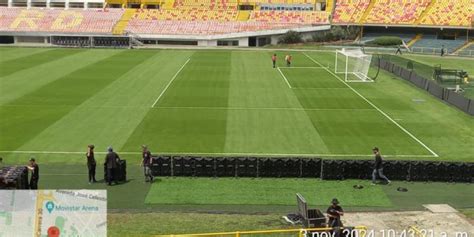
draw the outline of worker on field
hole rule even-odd
[[[396,53],[396,56],[398,54],[402,55],[402,52],[401,47],[402,46],[398,45]]]
[[[117,183],[117,178],[115,177],[117,172],[118,164],[118,163],[120,160],[120,159],[117,153],[114,152],[112,147],[109,146],[107,150],[108,152],[105,158],[105,160],[104,164],[106,168],[107,176],[107,183],[109,186],[112,185],[112,180],[116,185]]]
[[[292,56],[290,55],[286,55],[285,60],[288,68],[289,66],[290,68],[291,64]]]
[[[327,215],[329,219],[328,222],[328,227],[333,228],[333,236],[340,236],[341,231],[340,227],[344,227],[341,220],[341,216],[343,216],[344,212],[342,208],[339,204],[339,202],[337,198],[333,198],[331,202],[331,206],[328,207],[327,211]]]
[[[30,189],[35,190],[39,189],[38,188],[39,174],[39,167],[35,160],[35,158],[30,158],[29,163],[29,164],[27,167],[31,172],[30,182],[29,183]]]
[[[375,156],[375,162],[373,171],[372,176],[372,185],[373,185],[377,184],[376,183],[377,174],[381,179],[383,179],[388,183],[386,184],[390,184],[391,182],[383,173],[383,160],[381,155],[380,154],[379,148],[376,147],[372,150]]]
[[[442,44],[441,53],[440,55],[442,58],[445,54],[445,50],[446,52],[445,48],[444,44],[443,46]]]
[[[86,154],[87,163],[88,171],[88,178],[89,184],[97,182],[95,177],[96,169],[96,161],[94,155],[94,150],[95,146],[91,144],[92,145],[88,145],[88,150]]]
[[[277,55],[275,54],[273,54],[271,58],[273,66],[273,68],[276,68]]]
[[[142,145],[142,150],[143,148],[142,155],[142,164],[141,164],[144,168],[144,170],[145,182],[149,182],[152,183],[153,181],[153,176],[151,170],[152,160],[151,153],[146,145]]]

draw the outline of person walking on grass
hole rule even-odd
[[[86,154],[87,163],[88,171],[88,178],[89,184],[97,182],[95,177],[96,169],[96,162],[94,154],[94,150],[95,146],[91,144],[92,145],[88,145],[88,150]]]
[[[402,52],[401,47],[402,46],[398,45],[396,53],[397,56],[398,54],[402,55]]]
[[[383,173],[383,160],[381,155],[380,154],[379,148],[376,147],[372,149],[375,156],[375,160],[374,169],[372,175],[372,185],[374,185],[376,184],[377,176],[378,174],[379,178],[383,179],[388,183],[386,184],[390,184],[391,182]]]
[[[151,153],[148,149],[146,145],[142,145],[143,153],[142,151],[142,156],[143,160],[142,161],[142,165],[144,169],[145,182],[149,182],[152,183],[153,181],[153,176],[151,172],[151,168],[152,160]]]
[[[271,58],[272,60],[273,68],[276,68],[277,55],[275,54],[273,54]]]

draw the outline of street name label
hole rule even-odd
[[[107,236],[107,194],[106,190],[6,190],[0,190],[0,237],[7,236],[33,236],[37,237],[48,236],[96,236],[98,237]]]

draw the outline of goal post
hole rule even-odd
[[[344,74],[344,80],[347,82],[374,82],[368,75],[371,66],[372,60],[372,55],[365,54],[361,49],[348,49],[344,48],[341,50],[336,50],[335,65],[335,73],[340,74]]]

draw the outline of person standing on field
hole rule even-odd
[[[142,161],[142,165],[144,168],[144,170],[145,182],[149,182],[152,183],[153,181],[153,176],[151,172],[151,168],[152,160],[151,153],[148,149],[146,145],[142,145],[143,150],[142,155],[143,159]]]
[[[291,64],[292,56],[290,55],[286,55],[285,60],[288,68],[289,66],[290,68]]]
[[[89,184],[97,182],[95,177],[96,169],[96,161],[94,155],[94,150],[95,146],[93,145],[88,145],[88,150],[86,154],[88,171],[88,176]]]
[[[386,184],[390,184],[391,182],[383,173],[383,160],[379,150],[376,146],[374,149],[373,147],[373,152],[375,156],[375,162],[374,169],[372,175],[372,184],[375,185],[376,183],[377,175],[377,173],[380,178],[385,180],[388,183]]]
[[[107,152],[108,150],[108,152],[105,158],[105,162],[104,165],[106,166],[107,174],[107,183],[109,186],[112,185],[112,182],[113,180],[116,185],[118,183],[117,180],[116,174],[118,166],[118,161],[119,163],[120,159],[117,153],[114,152],[112,147],[108,147]]]
[[[271,58],[272,60],[273,68],[277,67],[276,66],[277,56],[276,54],[273,54]]]
[[[341,227],[343,227],[343,224],[340,217],[344,215],[344,212],[342,208],[339,204],[339,203],[338,199],[334,198],[331,202],[331,206],[329,206],[326,213],[328,217],[328,226],[329,228],[333,228],[332,232],[333,236],[338,237],[340,236],[341,232]]]
[[[35,160],[35,158],[30,158],[29,162],[29,166],[26,167],[31,171],[31,175],[30,179],[29,186],[31,190],[36,190],[38,189],[39,173],[39,167]]]
[[[402,46],[398,45],[396,53],[396,56],[398,54],[402,55],[401,47]]]

